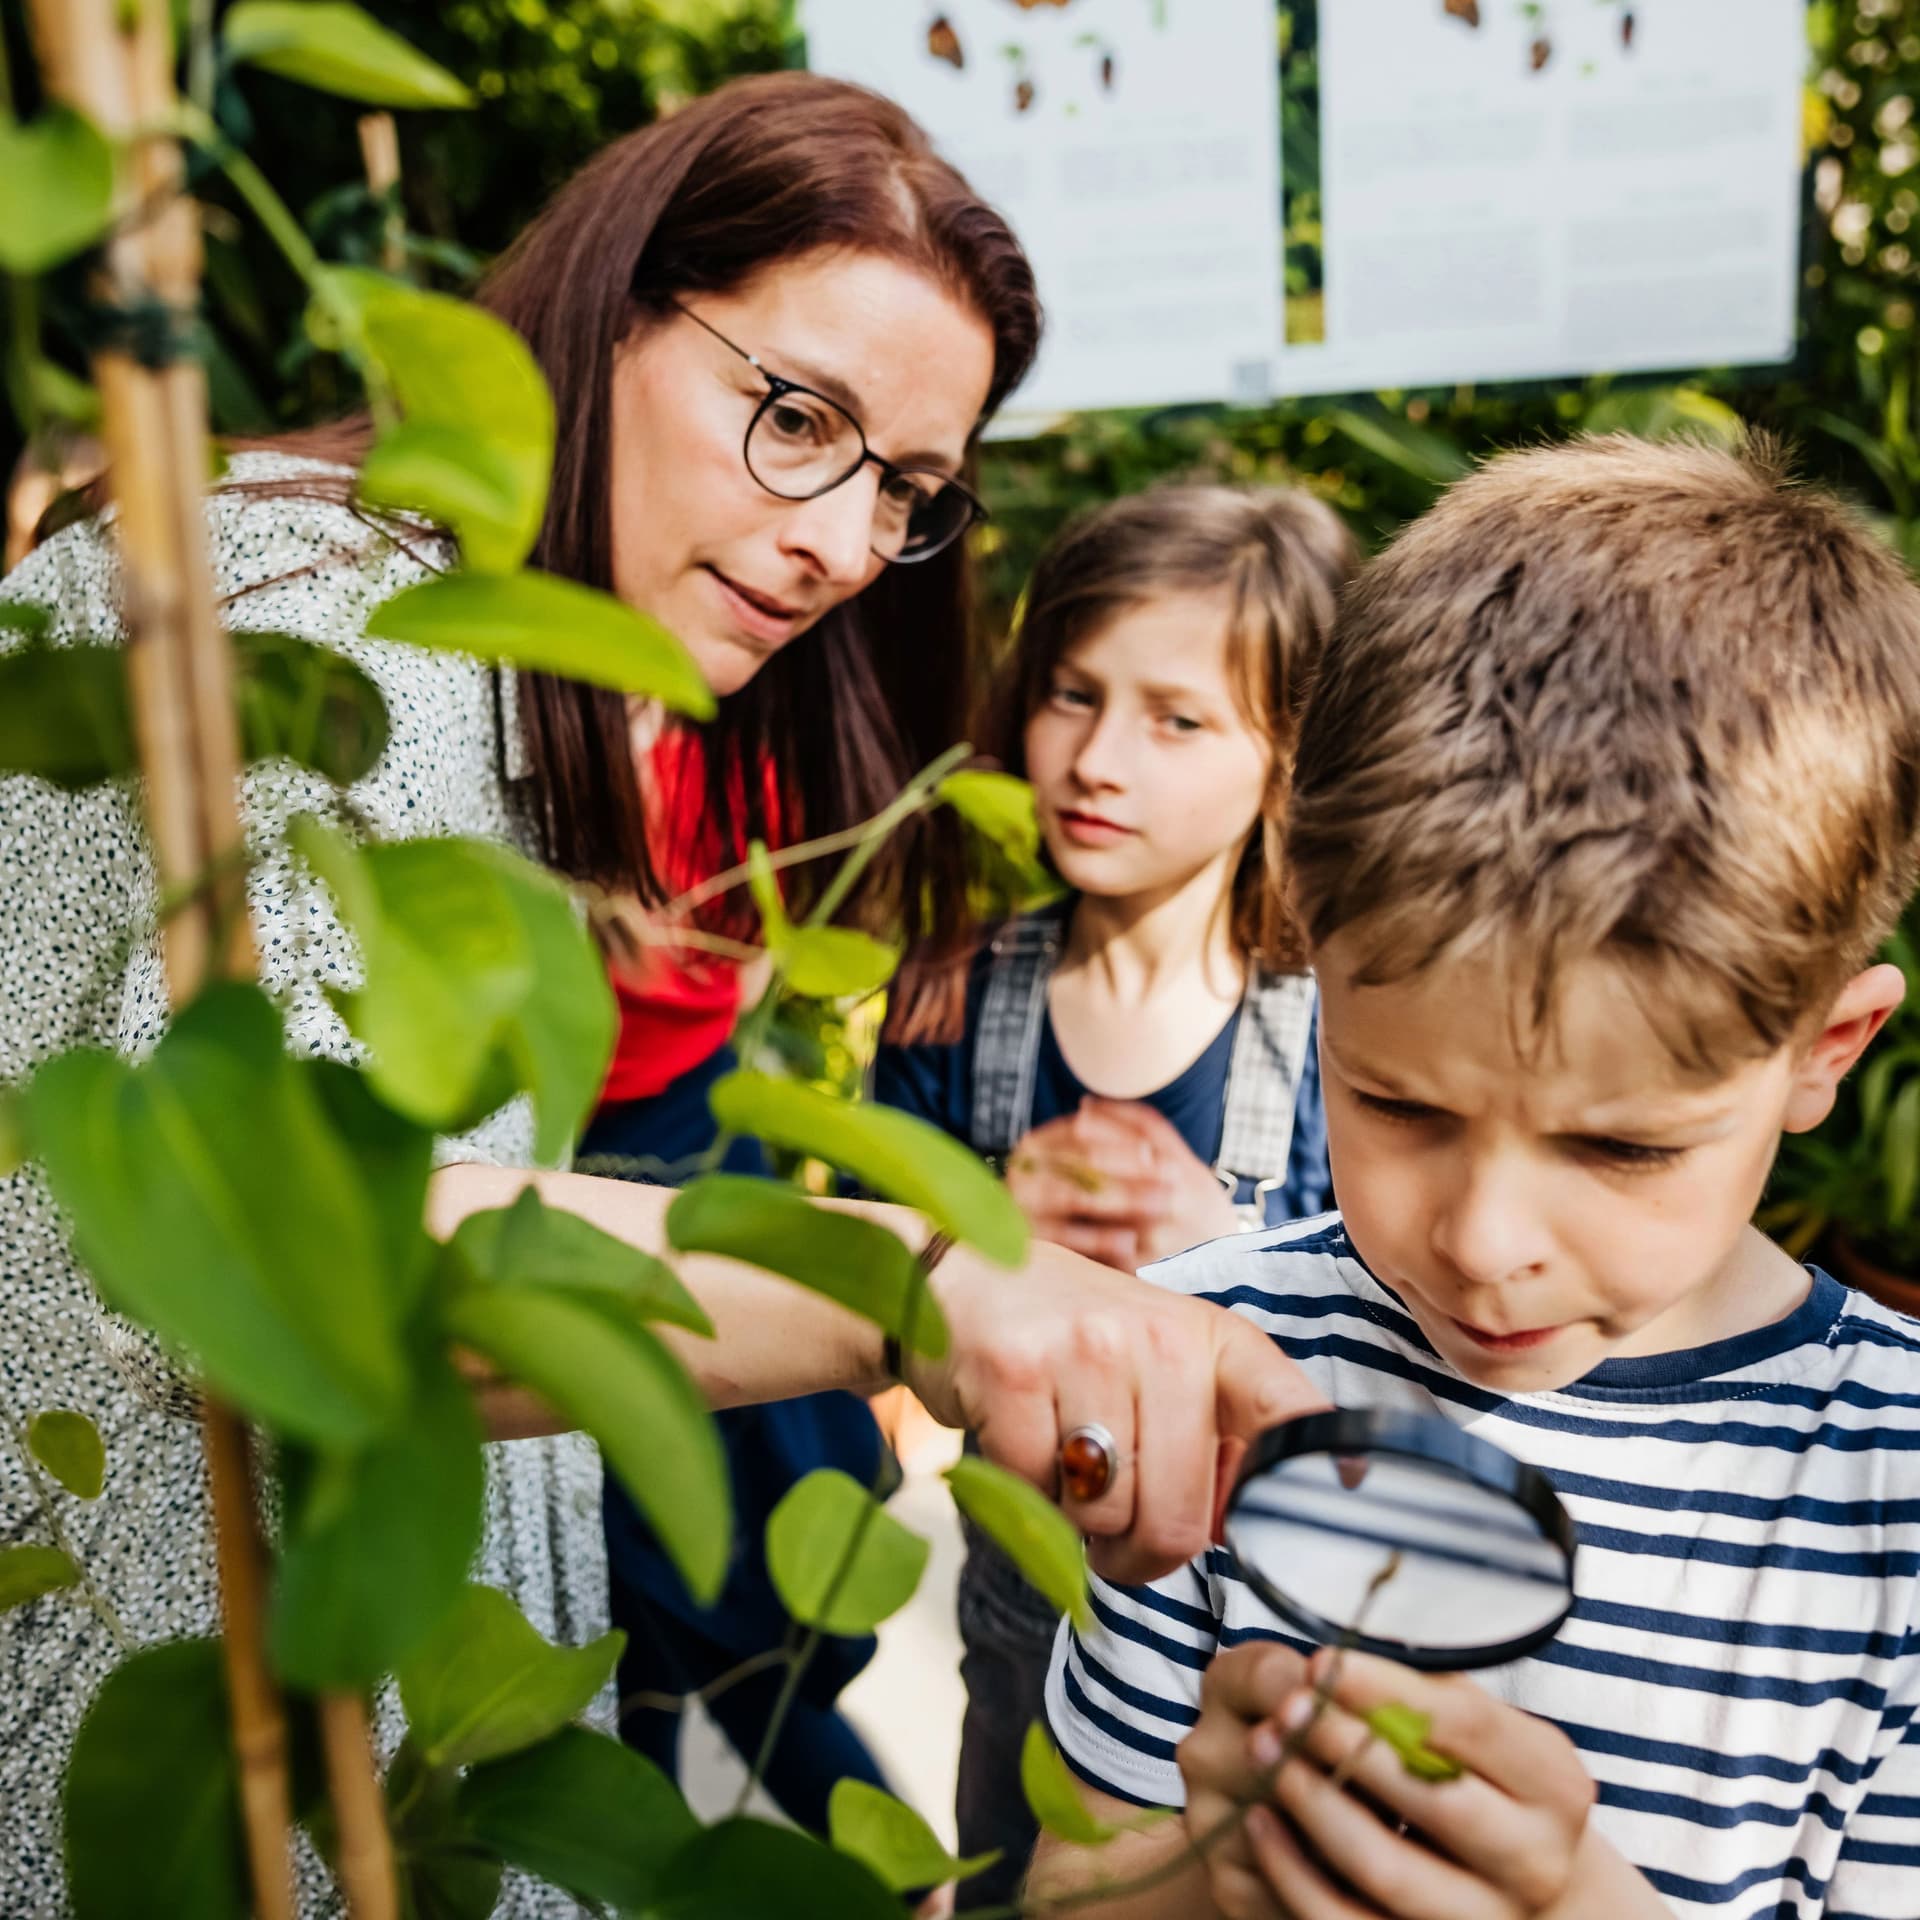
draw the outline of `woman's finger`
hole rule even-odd
[[[1251,1809],[1246,1822],[1247,1841],[1265,1884],[1273,1891],[1289,1920],[1383,1920],[1379,1909],[1363,1904],[1333,1883],[1275,1811],[1262,1806]]]
[[[1106,1489],[1094,1499],[1079,1499],[1063,1484],[1058,1495],[1063,1511],[1082,1531],[1109,1533],[1126,1529],[1135,1514],[1141,1468],[1129,1328],[1119,1317],[1089,1313],[1075,1326],[1055,1388],[1058,1428],[1062,1444],[1079,1429],[1093,1427],[1103,1430],[1111,1452],[1112,1472]]]
[[[1273,1800],[1330,1871],[1395,1920],[1512,1920],[1512,1908],[1503,1895],[1485,1881],[1394,1830],[1366,1803],[1302,1752],[1285,1761],[1275,1781]]]

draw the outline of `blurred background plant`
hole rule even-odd
[[[1920,346],[1920,8],[1911,0],[1811,0],[1804,122],[1808,166],[1801,354],[1788,368],[1751,372],[1699,369],[1657,379],[1607,378],[1287,400],[1259,408],[1194,407],[1075,416],[1030,439],[994,441],[983,450],[980,477],[994,517],[978,531],[986,632],[1004,635],[1037,552],[1075,510],[1175,474],[1306,486],[1337,507],[1371,546],[1384,541],[1474,461],[1496,448],[1594,430],[1734,436],[1746,422],[1784,436],[1807,474],[1836,485],[1869,512],[1911,564],[1920,565],[1920,442],[1913,417]],[[793,0],[378,0],[378,16],[465,80],[481,101],[471,116],[399,116],[409,272],[428,284],[463,289],[560,181],[603,143],[731,76],[789,64],[801,50]],[[207,343],[216,429],[234,435],[298,423],[351,405],[338,360],[314,352],[301,327],[302,288],[252,224],[222,217],[222,187],[209,182]],[[378,259],[389,205],[375,189],[338,185],[361,172],[355,109],[251,72],[212,76],[215,108],[300,210],[327,258]],[[75,294],[54,277],[33,320],[45,330],[50,363],[41,405],[85,425],[90,398],[61,375],[82,365]],[[1318,191],[1301,186],[1284,207],[1290,326],[1310,330],[1318,291]],[[1317,112],[1315,4],[1279,7],[1277,56],[1289,115]],[[1829,1176],[1792,1151],[1775,1181],[1782,1203]],[[837,1033],[793,1039],[818,1044],[824,1077],[840,1078],[858,1062]],[[0,0],[14,73],[27,70],[20,0]],[[1896,1104],[1835,1119],[1883,1145]],[[1920,1266],[1906,1220],[1905,1264]],[[0,325],[24,324],[17,304]]]

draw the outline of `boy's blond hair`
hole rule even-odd
[[[1757,440],[1739,453],[1615,437],[1502,456],[1460,483],[1374,563],[1350,591],[1301,729],[1287,847],[1299,911],[1313,947],[1351,928],[1363,984],[1406,978],[1439,957],[1483,956],[1526,992],[1536,1033],[1569,966],[1597,955],[1626,965],[1642,1005],[1681,1064],[1708,1075],[1788,1043],[1868,958],[1896,921],[1920,863],[1920,590],[1891,552],[1828,494],[1791,483],[1777,448]]]

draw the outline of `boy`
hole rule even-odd
[[[1920,1893],[1920,1326],[1794,1263],[1748,1224],[1782,1133],[1813,1127],[1903,991],[1898,970],[1869,962],[1911,889],[1920,852],[1920,588],[1832,501],[1788,485],[1771,456],[1608,440],[1504,457],[1458,486],[1362,577],[1304,720],[1287,854],[1320,989],[1322,1065],[1339,1217],[1197,1248],[1153,1275],[1258,1319],[1337,1403],[1434,1409],[1547,1471],[1582,1532],[1576,1611],[1551,1647],[1483,1678],[1425,1676],[1359,1655],[1308,1669],[1218,1550],[1147,1590],[1094,1584],[1094,1628],[1055,1647],[1047,1719],[1099,1813],[1123,1820],[1141,1804],[1185,1806],[1185,1817],[1085,1854],[1044,1840],[1030,1882],[1040,1897],[1150,1872],[1242,1802],[1256,1811],[1201,1867],[1090,1911],[1113,1916],[1232,1914],[1311,1920],[1817,1916],[1915,1920]],[[1429,1743],[1467,1766],[1457,1782],[1417,1781],[1357,1717],[1395,1698],[1433,1715]],[[1262,1775],[1330,1672],[1334,1701],[1265,1793]]]

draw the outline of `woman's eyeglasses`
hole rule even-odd
[[[906,564],[924,561],[945,548],[987,513],[981,502],[960,482],[936,470],[899,466],[870,451],[859,423],[844,407],[807,387],[770,373],[756,357],[676,301],[677,311],[753,367],[769,388],[752,415],[742,445],[748,473],[769,493],[787,500],[808,500],[834,490],[870,463],[880,472],[871,539],[871,550],[885,561]]]

